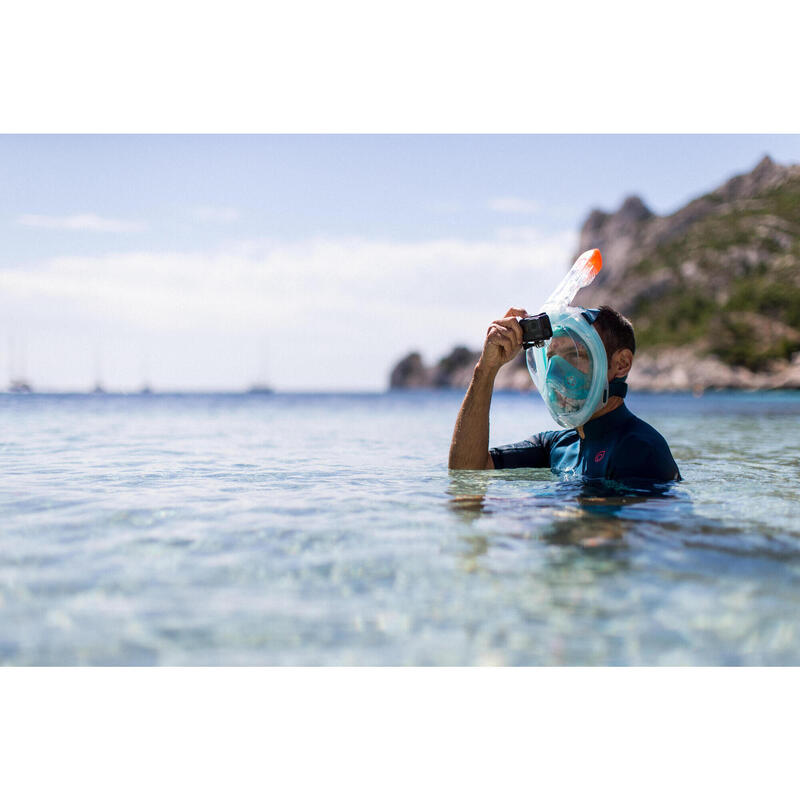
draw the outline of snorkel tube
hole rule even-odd
[[[602,257],[599,249],[592,249],[586,251],[579,256],[570,270],[542,306],[542,311],[558,311],[568,307],[579,290],[591,284],[602,268]]]
[[[579,290],[591,284],[595,277],[602,268],[602,257],[598,248],[583,252],[574,263],[571,269],[544,303],[539,314],[520,319],[519,323],[523,331],[523,346],[526,350],[533,346],[541,347],[547,339],[552,338],[552,328],[548,314],[562,312],[567,309]]]
[[[584,424],[598,408],[604,406],[609,397],[609,387],[607,378],[608,362],[603,342],[592,324],[594,316],[582,308],[569,306],[578,291],[591,283],[602,267],[602,258],[599,250],[593,249],[581,254],[566,275],[544,303],[539,314],[520,320],[528,370],[551,415],[558,424],[566,428],[578,427]]]

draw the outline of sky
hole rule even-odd
[[[766,153],[781,163],[800,163],[800,135],[412,135],[114,136],[0,135],[0,383],[23,376],[40,390],[87,390],[99,381],[109,390],[132,391],[147,383],[157,390],[240,390],[259,382],[284,391],[384,390],[393,363],[414,349],[431,362],[461,343],[478,349],[489,322],[515,305],[534,312],[575,258],[579,228],[592,208],[615,211],[627,195],[638,194],[655,213],[669,213],[733,175],[750,170]]]

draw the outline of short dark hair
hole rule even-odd
[[[628,349],[635,353],[635,339],[633,327],[630,321],[615,310],[607,306],[601,306],[593,325],[597,330],[604,344],[609,364],[614,353],[621,349]]]

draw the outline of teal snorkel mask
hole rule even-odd
[[[580,308],[569,307],[560,312],[549,314],[553,331],[553,336],[539,347],[530,347],[525,354],[529,372],[550,413],[558,424],[565,428],[573,428],[585,424],[597,409],[605,405],[610,394],[607,377],[608,365],[604,344],[588,318],[594,319],[596,313]]]
[[[521,321],[528,370],[551,415],[558,424],[566,429],[584,425],[596,411],[607,403],[609,395],[608,372],[608,361],[604,345],[593,324],[599,312],[569,305],[577,291],[591,282],[602,267],[602,260],[599,250],[591,250],[582,254],[542,308],[542,313]]]

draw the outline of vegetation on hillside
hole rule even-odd
[[[755,197],[727,205],[720,203],[719,211],[697,221],[680,235],[654,247],[628,269],[628,276],[646,279],[650,285],[633,298],[627,310],[637,321],[637,337],[642,347],[664,348],[690,344],[696,346],[699,354],[714,354],[727,364],[760,371],[776,359],[785,361],[800,349],[800,179],[796,178]],[[719,202],[713,193],[708,199]]]

